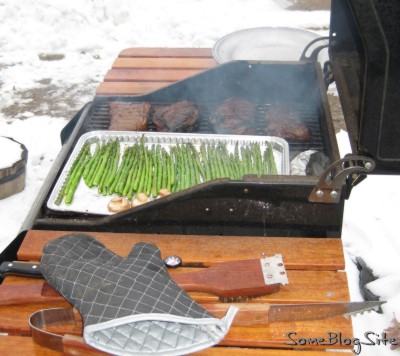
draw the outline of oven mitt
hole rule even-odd
[[[42,272],[47,282],[79,310],[84,322],[83,336],[87,344],[93,347],[115,355],[180,355],[201,350],[219,343],[227,333],[237,309],[232,306],[224,318],[218,319],[214,317],[188,296],[170,277],[161,258],[160,250],[154,245],[147,243],[137,243],[126,258],[115,255],[102,244],[90,236],[82,234],[72,234],[49,242],[44,248],[41,264]]]

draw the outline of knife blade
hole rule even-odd
[[[348,317],[378,309],[386,301],[364,301],[362,302],[337,302],[315,303],[287,304],[251,303],[240,303],[234,304],[239,310],[232,324],[241,326],[246,325],[265,325],[277,322],[290,322],[303,321],[322,320],[339,316]],[[200,304],[207,310],[215,316],[220,318],[224,316],[230,304],[218,303],[213,304]]]
[[[362,302],[335,302],[319,303],[297,304],[271,304],[268,313],[268,318],[270,323],[275,322],[297,321],[316,320],[320,320],[342,315],[346,317],[354,316],[369,311],[373,310],[377,311],[380,306],[387,301],[364,301]]]

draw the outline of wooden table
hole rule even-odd
[[[205,267],[224,261],[261,257],[262,252],[271,255],[281,252],[288,272],[289,285],[282,287],[280,292],[251,300],[250,303],[286,303],[348,301],[349,297],[347,278],[344,269],[343,247],[340,238],[291,238],[219,236],[163,235],[96,233],[92,235],[116,253],[125,257],[136,242],[145,241],[155,243],[160,249],[163,256],[174,254],[180,255],[185,263]],[[96,95],[139,95],[181,80],[217,65],[212,56],[210,49],[164,49],[136,48],[122,51],[98,88]],[[266,326],[232,326],[228,334],[219,346],[197,353],[203,355],[283,355],[296,356],[319,355],[326,354],[325,349],[348,349],[352,347],[338,344],[329,346],[310,344],[294,346],[288,336],[288,332],[297,332],[296,339],[327,338],[329,332],[341,333],[343,337],[352,338],[353,334],[351,321],[342,317],[336,317],[320,321],[274,323]],[[33,344],[28,324],[29,315],[37,310],[52,307],[69,305],[65,301],[42,303],[30,303],[22,305],[0,306],[0,332],[9,336],[0,336],[0,354],[55,355],[60,353]],[[30,230],[27,234],[18,252],[18,261],[39,261],[45,243],[69,232]],[[64,353],[75,354],[78,349],[83,355],[102,354],[88,347],[83,350],[80,345],[80,338],[72,337]],[[6,277],[3,286],[39,283],[43,281],[19,277]],[[217,298],[207,294],[191,293],[192,298],[200,302],[217,302]],[[172,272],[179,273],[195,267],[183,267]],[[328,355],[340,354],[333,352]]]

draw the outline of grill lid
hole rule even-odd
[[[353,152],[373,158],[376,163],[376,168],[373,173],[397,174],[400,170],[400,122],[399,111],[400,83],[400,43],[397,38],[400,31],[400,2],[396,0],[381,1],[377,0],[334,0],[331,6],[330,43],[329,54],[348,130]]]

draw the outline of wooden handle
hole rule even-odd
[[[199,271],[183,273],[177,273],[172,276],[173,280],[183,289],[188,292],[204,292],[213,294],[222,297],[240,297],[259,296],[278,292],[281,285],[277,284],[266,285],[262,271],[259,259],[250,259],[248,260],[242,260],[219,263],[210,267]]]

